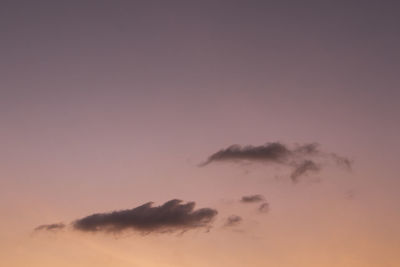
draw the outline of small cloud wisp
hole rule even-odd
[[[233,215],[229,216],[226,220],[225,225],[224,223],[224,227],[231,227],[236,226],[241,223],[243,219],[241,219],[243,218],[237,215]]]
[[[48,231],[52,231],[61,230],[65,228],[67,226],[63,223],[55,223],[53,224],[49,224],[41,225],[35,228],[34,231],[41,231],[45,230]]]
[[[254,203],[261,202],[265,200],[264,196],[260,195],[261,194],[257,194],[255,195],[243,196],[240,201],[243,203]]]

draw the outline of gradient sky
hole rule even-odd
[[[2,265],[19,267],[76,266],[198,267],[202,266],[341,267],[400,267],[400,205],[398,161],[400,146],[400,79],[400,5],[395,1],[118,1],[34,1],[2,0],[0,5],[0,254]],[[73,230],[33,232],[38,225],[62,222],[67,223],[94,213],[133,208],[150,201],[158,205],[175,198],[196,202],[196,208],[216,208],[219,213],[210,231],[192,230],[182,234],[140,234],[133,232],[112,235],[105,233],[83,233]],[[305,177],[295,184],[291,182],[286,169],[254,163],[248,164],[222,163],[199,167],[212,153],[234,144],[259,146],[268,142],[281,142],[289,146],[318,142],[322,150],[347,157],[353,161],[352,172],[347,172],[329,164],[319,173]],[[257,205],[240,203],[241,196],[263,194],[270,207],[269,213],[259,214]],[[224,220],[232,214],[242,216],[243,222],[232,228],[223,227]]]

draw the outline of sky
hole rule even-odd
[[[46,1],[2,0],[0,6],[0,254],[2,265],[20,267],[74,266],[157,267],[243,266],[302,267],[391,267],[400,266],[400,228],[400,184],[398,170],[400,100],[400,51],[399,4],[395,1],[226,1],[122,1],[75,1]]]

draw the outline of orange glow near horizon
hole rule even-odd
[[[398,165],[400,127],[399,30],[400,5],[395,1],[312,1],[240,1],[224,0],[202,1],[34,1],[0,1],[0,265],[8,267],[354,267],[400,267],[400,203]]]

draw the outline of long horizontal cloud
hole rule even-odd
[[[151,202],[145,204],[132,209],[116,211],[108,213],[101,213],[95,214],[76,220],[73,224],[74,229],[87,232],[96,232],[100,231],[109,232],[119,232],[130,229],[144,233],[159,232],[165,232],[184,231],[195,228],[204,227],[208,227],[217,214],[217,210],[209,208],[204,208],[195,210],[195,202],[182,203],[182,201],[177,199],[173,199],[160,206],[153,207]]]
[[[265,197],[259,194],[257,194],[255,195],[243,196],[240,201],[243,203],[253,203],[260,202],[264,201]]]
[[[328,159],[338,165],[346,168],[347,169],[351,169],[351,161],[334,153],[326,153],[321,151],[318,144],[314,143],[310,143],[302,145],[297,145],[292,148],[278,142],[273,142],[258,146],[245,146],[233,145],[225,149],[222,149],[211,155],[208,158],[204,163],[200,164],[200,166],[205,166],[211,163],[228,161],[233,162],[260,162],[270,164],[278,164],[290,167],[292,171],[290,176],[293,181],[297,181],[298,178],[309,173],[317,172],[321,170],[321,164],[316,162],[324,159]]]
[[[283,145],[279,143],[269,143],[264,146],[248,146],[242,147],[238,145],[233,145],[225,149],[222,149],[208,157],[207,161],[202,164],[202,166],[208,165],[209,163],[221,161],[240,161],[244,160],[253,161],[274,162],[276,163],[285,162],[292,152]]]

